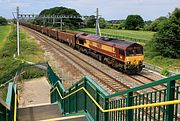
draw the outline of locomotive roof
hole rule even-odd
[[[114,46],[118,48],[122,48],[125,49],[130,46],[142,46],[139,44],[134,42],[130,42],[125,40],[119,40],[112,38],[101,37],[96,35],[90,34],[81,34],[81,38],[82,36],[85,40],[86,39],[98,42],[104,44],[111,46]]]

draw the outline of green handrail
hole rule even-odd
[[[18,104],[17,100],[18,101],[17,97],[18,97],[17,91],[16,84],[12,82],[10,82],[8,86],[8,91],[6,101],[5,103],[1,98],[0,101],[0,121],[16,121],[17,119],[17,102]]]
[[[60,105],[62,111],[63,109],[63,114],[68,114],[75,113],[83,109],[87,114],[89,119],[94,120],[102,120],[106,121],[111,120],[121,120],[124,118],[129,121],[138,120],[142,118],[148,120],[154,119],[155,120],[163,120],[170,121],[174,119],[179,121],[178,113],[180,113],[178,110],[178,105],[180,102],[179,95],[178,97],[180,87],[175,85],[176,80],[180,79],[180,74],[167,78],[163,79],[147,84],[121,92],[118,92],[114,94],[110,95],[106,92],[93,81],[89,77],[85,77],[78,81],[65,91],[65,90],[61,82],[62,81],[54,80],[54,82],[58,81],[57,85],[52,86],[51,92],[51,96],[53,99],[53,95],[56,95],[56,99],[52,102],[58,101]],[[157,86],[165,83],[167,83],[167,88],[152,92],[148,92],[143,94],[133,95],[133,92],[136,92],[140,90],[149,88],[152,86]],[[118,97],[125,94],[128,98],[120,98]],[[158,107],[158,114],[156,111],[152,112],[152,108],[154,110]],[[145,110],[149,110],[148,112],[144,112]],[[119,99],[113,99],[117,97]],[[164,95],[164,97],[161,96]],[[78,99],[81,98],[81,100]]]
[[[133,106],[126,107],[120,108],[116,108],[105,110],[100,106],[89,92],[83,87],[82,87],[75,91],[63,97],[60,91],[57,86],[54,86],[57,84],[61,83],[58,81],[58,83],[56,83],[51,89],[50,94],[54,92],[55,91],[59,92],[58,93],[58,94],[62,100],[63,100],[71,96],[76,94],[77,93],[82,90],[89,96],[94,103],[103,113],[108,112],[113,112],[125,110],[136,109],[145,108],[149,107],[162,106],[176,104],[180,104],[180,100],[175,100],[171,101],[163,102],[148,104]]]

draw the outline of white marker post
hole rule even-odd
[[[19,57],[20,49],[20,41],[19,28],[19,7],[17,7],[17,52]]]

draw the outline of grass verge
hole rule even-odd
[[[6,81],[7,81],[13,77],[15,73],[17,68],[23,65],[22,61],[14,59],[14,54],[16,54],[16,31],[14,26],[13,29],[13,30],[9,37],[10,38],[6,41],[5,42],[4,46],[0,49],[0,84],[5,82]],[[20,57],[19,55],[18,59],[21,59],[29,61],[36,63],[45,62],[45,59],[43,55],[44,51],[39,48],[39,46],[35,40],[30,36],[22,29],[21,28],[20,37]],[[34,71],[34,68],[33,71],[35,75],[36,73],[37,75],[38,71]],[[31,75],[33,74],[31,73],[30,73]],[[28,77],[27,74],[26,77]],[[28,76],[31,77],[33,76]],[[39,75],[41,75],[40,73]]]
[[[2,47],[4,42],[7,38],[11,31],[11,26],[10,25],[6,25],[4,26],[0,26],[0,49]]]

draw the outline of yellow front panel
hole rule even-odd
[[[140,55],[142,56],[132,56],[126,57],[125,62],[126,63],[130,62],[130,64],[133,64],[138,65],[141,60],[142,63],[144,59],[144,55]]]

